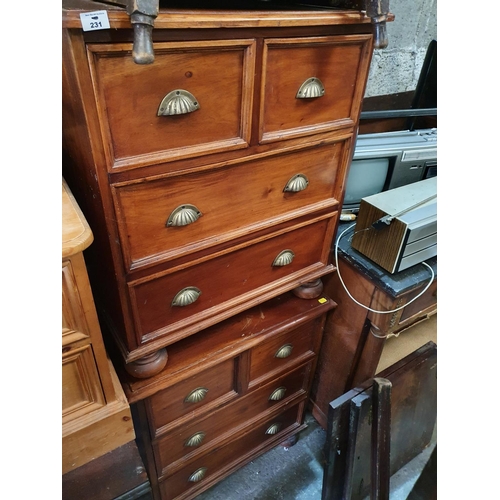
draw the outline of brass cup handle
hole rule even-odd
[[[197,482],[201,480],[205,477],[207,469],[206,467],[200,467],[200,468],[193,472],[188,479],[189,482]]]
[[[171,306],[176,307],[184,307],[194,303],[198,299],[201,294],[201,290],[194,286],[190,286],[183,289],[176,294],[171,303]]]
[[[277,434],[280,430],[282,426],[282,424],[278,422],[277,423],[273,423],[265,432],[265,434],[269,435],[273,435]]]
[[[308,186],[309,182],[307,177],[303,174],[299,173],[290,178],[283,190],[283,192],[299,192],[305,190]]]
[[[175,89],[165,95],[160,104],[157,112],[157,116],[171,116],[191,113],[199,109],[200,107],[199,103],[193,94],[186,90],[180,89]]]
[[[286,388],[283,386],[281,386],[273,391],[269,397],[269,400],[272,401],[278,401],[284,398],[286,392]]]
[[[308,99],[322,97],[325,93],[325,89],[323,84],[320,79],[315,77],[311,77],[304,81],[299,88],[296,95],[296,99]]]
[[[166,222],[166,227],[179,227],[186,226],[195,222],[202,216],[202,212],[195,206],[190,204],[184,204],[175,208],[171,213],[168,218]]]
[[[290,249],[286,249],[279,253],[274,260],[272,264],[272,267],[282,267],[291,264],[295,256],[294,252]]]
[[[196,403],[202,401],[205,397],[208,391],[208,389],[204,387],[198,387],[192,391],[185,397],[184,402],[189,403]]]
[[[285,344],[277,350],[274,356],[276,358],[278,358],[283,359],[289,357],[291,354],[293,349],[293,345],[291,344]]]
[[[184,444],[185,447],[196,447],[200,445],[204,439],[205,437],[205,433],[203,432],[197,432],[187,439]]]

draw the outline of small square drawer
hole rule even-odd
[[[321,147],[268,157],[213,170],[165,178],[152,181],[145,179],[114,187],[113,190],[124,257],[128,268],[133,269],[167,260],[229,240],[269,226],[277,221],[281,222],[329,206],[337,206],[341,188],[331,181],[336,178],[340,160],[344,154],[346,141]]]
[[[236,429],[246,425],[260,414],[276,407],[292,404],[305,397],[311,368],[310,363],[266,384],[245,396],[213,412],[203,418],[195,420],[174,429],[158,437],[153,443],[153,448],[159,477],[165,474],[170,475],[169,471],[177,468],[175,462],[182,458],[182,462],[198,454],[202,453],[229,434],[234,433]]]
[[[217,322],[216,317],[251,299],[262,299],[264,291],[268,290],[273,282],[285,288],[287,282],[294,282],[308,275],[312,270],[319,271],[327,267],[331,234],[333,230],[334,217],[326,215],[324,219],[284,233],[279,233],[268,239],[260,241],[181,270],[170,272],[130,284],[130,291],[137,328],[143,341],[161,336],[170,337],[169,343],[179,340],[180,336],[174,334],[181,329],[185,331],[196,323],[203,322],[203,327],[207,327]]]
[[[160,428],[189,413],[199,415],[199,410],[208,407],[212,408],[221,403],[236,397],[234,376],[235,368],[233,359],[229,359],[213,367],[208,369],[154,395],[148,401],[152,425],[153,434]]]
[[[270,375],[285,369],[289,369],[290,364],[300,359],[312,358],[315,354],[313,350],[315,337],[314,332],[315,322],[309,322],[290,332],[274,337],[267,341],[260,344],[251,350],[250,377],[250,384],[251,386],[263,377]]]
[[[255,40],[240,40],[185,42],[155,42],[155,63],[150,65],[136,65],[131,56],[132,44],[87,44],[98,111],[109,171],[135,168],[146,165],[247,147],[250,135],[255,49]]]
[[[170,477],[160,483],[161,500],[172,500],[191,489],[193,494],[199,490],[203,490],[216,479],[220,476],[223,471],[227,470],[241,462],[249,453],[272,443],[278,444],[284,435],[295,428],[299,428],[301,418],[300,405],[297,405],[280,414],[253,426],[251,431],[234,436],[230,442],[223,446],[214,449],[191,463]]]
[[[416,300],[403,309],[399,322],[401,323],[413,318],[418,318],[419,314],[423,315],[421,311],[427,311],[433,307],[437,307],[437,278],[430,286],[427,291]],[[419,293],[421,293],[422,287],[408,294],[407,301],[411,300]]]
[[[275,39],[265,39],[263,66],[263,80],[261,92],[260,127],[260,142],[264,143],[277,141],[329,131],[344,127],[352,126],[356,123],[365,86],[367,70],[370,62],[371,35],[347,35],[342,36]]]

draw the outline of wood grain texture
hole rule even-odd
[[[116,396],[114,400],[106,401],[106,404],[98,408],[93,408],[88,412],[64,423],[62,429],[62,473],[64,474],[77,468],[135,439],[135,435],[130,408],[111,363],[109,361],[108,370],[111,375]]]
[[[94,251],[88,254],[94,283],[99,290],[100,313],[114,341],[109,343],[134,414],[137,440],[150,477],[154,500],[192,498],[256,456],[300,432],[327,314],[337,305],[325,295],[300,300],[290,291],[334,272],[329,249],[336,227],[371,57],[372,35],[364,13],[346,10],[264,11],[160,10],[153,33],[156,59],[152,65],[134,65],[131,55],[133,35],[127,13],[115,7],[107,8],[112,29],[82,33],[76,21],[87,0],[69,0],[63,13],[65,76],[65,168],[97,230]],[[325,105],[283,100],[281,110],[273,97],[280,88],[285,92],[317,70],[330,83]],[[155,116],[162,98],[176,88],[191,92],[201,107],[194,112],[173,117]],[[147,379],[135,379],[121,364],[139,362],[166,347],[169,362]],[[165,222],[177,206],[195,206],[202,214],[191,225],[165,228]],[[296,174],[308,177],[305,191],[283,192],[285,184]],[[194,287],[202,293],[181,307],[172,300],[180,291]],[[186,451],[184,444],[202,425],[207,434],[203,445]],[[206,476],[195,482],[186,480],[200,467],[207,467]],[[207,392],[198,402],[186,403],[187,394]],[[292,350],[283,359],[274,355],[291,344]],[[287,256],[276,266],[278,256]]]
[[[122,495],[130,494],[131,498],[143,500],[143,497],[138,494],[132,496],[132,491],[144,490],[144,499],[152,499],[151,493],[147,498],[147,493],[150,489],[149,482],[145,468],[138,451],[137,446],[133,440],[102,456],[62,476],[62,498],[77,500],[112,500]]]
[[[246,430],[244,434],[207,454],[194,461],[170,477],[160,483],[161,500],[183,499],[192,498],[209,487],[216,480],[220,480],[230,469],[247,461],[250,457],[259,454],[280,442],[293,432],[299,430],[299,407],[295,406],[282,413]],[[188,480],[192,474],[201,467],[206,467],[206,475],[197,484]],[[274,424],[279,424],[280,430],[276,435],[266,434],[267,429]]]
[[[105,350],[82,251],[92,242],[92,232],[77,203],[63,179],[62,203],[63,239],[62,266],[62,447],[62,462],[63,474],[135,438],[129,406],[112,365]]]
[[[387,380],[392,384],[391,391],[390,417],[391,425],[390,460],[389,466],[391,476],[422,451],[430,443],[436,422],[436,393],[437,348],[433,342],[429,342],[381,372],[378,376]],[[322,499],[327,500],[350,498],[354,500],[363,499],[370,493],[371,471],[370,449],[372,441],[373,410],[372,403],[372,379],[368,379],[358,386],[331,402],[329,409],[329,416],[327,442],[325,448],[326,460]],[[346,489],[350,492],[351,496],[346,496]]]
[[[131,270],[165,261],[264,229],[278,222],[282,222],[313,213],[319,209],[338,208],[337,187],[332,181],[336,176],[346,143],[336,143],[328,146],[275,156],[222,168],[154,180],[121,184],[113,189],[125,261]],[[198,208],[202,215],[193,223],[181,227],[167,226],[167,220],[175,208],[189,204]],[[283,192],[288,182],[296,174],[304,175],[308,181],[307,187],[301,192]]]
[[[359,212],[354,235],[352,239],[352,247],[365,255],[382,267],[390,272],[394,272],[408,226],[406,223],[395,218],[390,225],[377,229],[371,227],[371,224],[388,214],[387,213],[362,199],[360,206],[360,212]]]
[[[289,335],[297,328],[312,335],[310,322],[334,308],[336,304],[324,295],[319,299],[303,300],[296,297],[290,292],[267,301],[244,312],[229,318],[205,330],[176,343],[169,347],[169,362],[161,373],[146,380],[137,380],[120,371],[120,376],[128,398],[132,403],[150,396],[162,389],[172,386],[177,383],[225,360],[234,358],[266,340],[270,340],[277,335]],[[239,366],[240,374],[244,380],[237,383],[235,387],[242,385],[246,389],[250,382],[250,361],[245,365],[240,359]],[[317,331],[322,332],[321,323],[314,326]],[[316,352],[321,336],[316,338]],[[248,373],[244,373],[244,366],[247,366]]]
[[[269,448],[270,444],[260,445],[260,439],[246,440],[247,433],[263,426],[264,422],[279,422],[289,408],[298,406],[300,412],[295,414],[295,424],[285,432],[282,426],[274,442],[273,434],[268,435],[276,445],[299,430],[307,397],[312,381],[316,355],[321,339],[325,312],[336,306],[326,297],[316,300],[304,301],[290,293],[231,318],[222,323],[173,345],[170,353],[171,361],[153,383],[149,380],[133,382],[136,394],[146,398],[136,404],[141,410],[137,428],[141,429],[140,441],[144,443],[148,469],[156,474],[161,485],[177,484],[178,478],[200,466],[206,459],[212,466],[218,463],[219,451],[225,457],[222,463],[193,489],[179,480],[184,486],[180,489],[190,498],[228,474],[245,461]],[[184,403],[185,394],[200,383],[209,390],[205,399],[195,404]],[[293,344],[296,353],[284,358],[274,358],[276,351],[285,344]],[[186,447],[184,442],[199,431],[206,435],[198,446]],[[284,389],[282,397],[275,400],[269,397],[278,390]],[[233,451],[243,443],[247,443],[239,454]],[[212,399],[208,397],[213,390]],[[150,397],[148,392],[155,391]]]
[[[230,306],[232,310],[238,305],[251,299],[256,299],[261,303],[264,291],[281,287],[292,288],[307,280],[308,274],[315,271],[328,272],[328,263],[323,258],[323,244],[326,232],[334,219],[321,221],[304,227],[232,252],[188,268],[155,276],[147,281],[132,283],[130,287],[137,327],[141,340],[152,338],[162,335],[167,344],[173,343],[166,335],[174,334],[176,340],[192,331],[193,323],[203,320],[206,326],[215,321],[209,319],[225,312]],[[171,303],[178,292],[189,286],[193,286],[201,290],[201,294],[195,302],[183,307],[172,306]],[[289,265],[281,267],[273,267],[272,263],[278,254],[285,249],[291,249],[296,256]],[[218,280],[212,279],[217,274]]]
[[[231,28],[253,26],[251,27],[294,26],[311,26],[355,24],[370,24],[371,20],[363,10],[338,10],[328,11],[314,10],[310,11],[300,10],[269,11],[263,10],[240,10],[236,11],[212,9],[206,10],[161,9],[155,21],[155,27],[160,29],[201,28]],[[65,0],[63,7],[63,28],[81,28],[80,20],[78,13],[82,11],[93,11],[100,8],[107,9],[111,28],[127,29],[130,25],[129,17],[122,7],[86,0]],[[389,14],[388,21],[394,20],[394,16]]]
[[[258,423],[262,418],[261,414],[265,412],[276,415],[284,410],[283,409],[304,399],[306,392],[304,386],[310,366],[304,365],[299,369],[291,372],[277,380],[270,382],[244,397],[225,407],[219,408],[185,424],[176,427],[160,435],[153,445],[160,477],[173,474],[177,470],[183,467],[197,455],[202,454],[209,448],[217,447],[229,437],[231,438],[243,428]],[[286,399],[278,402],[269,400],[269,396],[275,388],[282,386],[287,387]],[[185,442],[197,432],[204,432],[204,439],[199,446],[187,447]]]
[[[62,258],[66,258],[72,255],[83,251],[93,242],[93,235],[88,223],[83,214],[73,195],[69,189],[65,180],[63,178],[62,185]]]
[[[364,80],[358,78],[358,74],[366,72],[370,59],[372,37],[368,35],[353,35],[348,36],[271,39],[264,41],[263,65],[263,80],[261,93],[260,124],[261,134],[260,139],[261,143],[283,140],[291,137],[315,134],[322,131],[353,125],[359,114],[360,103],[365,84]],[[300,86],[310,78],[318,78],[325,88],[324,95],[315,98],[299,99],[296,96]]]
[[[160,43],[155,45],[155,64],[145,66],[135,64],[131,58],[131,44],[88,45],[90,65],[109,170],[127,169],[192,156],[198,156],[225,150],[246,147],[249,141],[250,122],[248,115],[252,107],[255,40],[243,40]],[[187,90],[196,98],[199,109],[191,113],[173,116],[157,116],[161,101],[169,92],[180,89]]]
[[[339,307],[328,315],[311,396],[313,415],[325,429],[327,424],[328,405],[332,400],[374,376],[386,341],[384,337],[392,333],[403,332],[414,324],[427,318],[437,310],[437,279],[424,294],[405,308],[405,304],[418,295],[428,283],[423,283],[414,289],[396,297],[390,295],[380,288],[364,272],[339,255],[339,269],[343,280],[352,297],[362,304],[377,311],[400,310],[387,314],[382,314],[366,310],[351,299],[343,287],[337,274],[333,274],[325,282],[325,293],[332,297]]]
[[[328,405],[332,400],[346,392],[357,363],[368,332],[366,326],[366,313],[354,303],[344,290],[336,272],[325,281],[325,293],[330,293],[335,296],[335,301],[338,305],[335,311],[331,312],[326,319],[325,329],[318,359],[318,363],[311,393],[312,411],[315,418],[325,429],[327,425]],[[360,276],[354,268],[342,261],[339,263],[343,279],[348,285],[351,292],[360,302],[369,304],[375,287],[372,283]]]

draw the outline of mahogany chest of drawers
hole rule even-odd
[[[133,31],[124,9],[87,0],[71,0],[63,8],[63,111],[65,176],[94,230],[95,242],[87,258],[101,320],[123,367],[122,380],[132,406],[156,499],[190,498],[253,456],[299,431],[321,340],[323,317],[335,304],[322,293],[321,277],[334,272],[329,250],[336,228],[372,53],[373,39],[370,19],[358,10],[225,11],[160,9],[153,32],[154,63],[137,65],[132,58]],[[111,29],[83,32],[79,17],[80,12],[103,9],[107,12]],[[246,334],[262,313],[265,329]]]
[[[321,294],[318,299],[304,300],[288,292],[173,344],[169,350],[169,360],[165,368],[156,376],[138,380],[125,373],[120,374],[131,405],[140,449],[145,450],[145,462],[150,474],[150,480],[160,499],[192,498],[259,454],[288,439],[303,428],[303,417],[315,369],[326,313],[335,307],[335,303]]]

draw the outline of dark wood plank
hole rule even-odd
[[[322,500],[342,500],[344,483],[346,468],[346,456],[348,445],[348,440],[350,416],[350,402],[353,397],[363,391],[366,388],[355,388],[332,401],[328,408],[328,413],[326,439],[324,450],[325,461],[322,490]]]
[[[391,398],[391,416],[390,475],[392,475],[416,456],[429,445],[435,427],[437,408],[437,347],[435,343],[429,342],[379,374],[380,378],[388,379],[392,383]],[[327,439],[325,450],[325,462],[322,500],[334,500],[348,498],[352,500],[360,500],[369,495],[371,482],[371,429],[373,412],[372,403],[372,378],[359,386],[333,401],[330,405]],[[345,410],[351,407],[352,416]],[[356,437],[351,434],[357,429]]]
[[[137,448],[136,441],[132,441],[67,473],[62,476],[62,500],[112,500],[118,498],[129,500],[136,499],[147,500],[152,499],[151,491],[147,474]]]
[[[391,432],[391,393],[392,385],[390,381],[386,379],[376,377],[373,382],[372,405],[372,416],[371,461],[371,500],[389,500],[390,484],[390,454]]]

